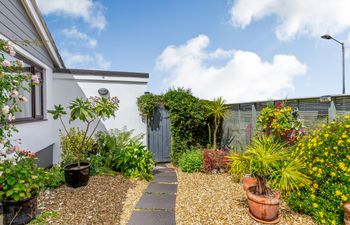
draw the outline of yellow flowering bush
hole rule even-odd
[[[350,116],[346,115],[328,124],[322,124],[321,127],[309,132],[309,134],[298,141],[294,148],[292,155],[296,155],[300,156],[306,166],[305,173],[311,179],[313,183],[310,187],[306,187],[302,191],[290,194],[288,201],[292,209],[311,215],[319,224],[343,224],[343,211],[342,207],[345,202],[350,201]]]
[[[258,129],[268,135],[272,134],[276,138],[286,142],[292,143],[296,141],[297,137],[299,137],[302,132],[303,134],[302,124],[299,119],[297,111],[294,111],[292,107],[286,106],[284,102],[281,102],[275,105],[273,103],[269,103],[268,106],[262,109],[259,116],[257,120],[257,125]]]

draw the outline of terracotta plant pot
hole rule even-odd
[[[279,212],[280,192],[276,191],[273,192],[274,196],[273,197],[254,194],[255,187],[250,187],[246,192],[248,200],[249,211],[249,215],[255,220],[262,223],[269,224],[274,224],[278,223],[280,219]]]
[[[80,167],[78,167],[78,163],[76,163],[70,164],[64,167],[65,177],[65,181],[67,186],[75,188],[85,186],[88,184],[90,172],[90,163],[86,162],[81,162],[80,165]]]
[[[37,206],[37,198],[36,196],[31,198],[25,199],[21,201],[12,201],[2,202],[3,208],[3,224],[6,225],[22,225],[26,224],[33,219],[36,215],[38,211]],[[0,221],[0,224],[2,224],[2,221]]]
[[[247,189],[249,188],[257,185],[257,179],[253,177],[248,176],[244,176],[242,180],[244,192],[245,191],[249,190]]]
[[[346,202],[343,206],[344,212],[344,225],[350,225],[350,202]]]

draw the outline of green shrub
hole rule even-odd
[[[190,90],[188,90],[181,88],[176,89],[171,89],[163,96],[166,103],[166,106],[170,113],[171,131],[171,136],[172,140],[171,145],[171,161],[177,166],[180,156],[189,149],[200,146],[205,146],[209,143],[207,122],[209,113],[205,106],[207,101],[201,100],[193,95]]]
[[[169,90],[163,95],[146,94],[138,98],[137,102],[140,113],[143,117],[150,117],[156,108],[163,106],[169,111],[171,128],[171,161],[177,166],[179,159],[183,153],[194,147],[207,146],[209,141],[207,120],[209,115],[208,110],[205,106],[208,101],[202,100],[194,96],[189,89],[179,88]],[[217,139],[220,139],[219,134]]]
[[[114,154],[113,155],[112,163],[113,167],[116,171],[120,172],[125,175],[131,177],[142,178],[148,180],[152,180],[152,170],[155,163],[152,157],[152,154],[140,141],[130,140],[130,142],[122,149]]]
[[[203,155],[201,151],[197,150],[191,150],[183,154],[179,160],[179,165],[182,171],[191,173],[193,172],[197,172],[201,171],[203,162]]]
[[[70,163],[77,162],[79,157],[80,152],[78,151],[78,147],[79,145],[82,141],[84,137],[84,132],[78,128],[71,128],[69,131],[69,136],[65,135],[61,132],[61,148],[62,152],[61,155],[62,165],[66,165]],[[80,157],[82,160],[86,160],[88,156],[88,153],[92,150],[94,142],[95,141],[91,138],[86,142],[82,156]]]
[[[343,224],[343,211],[342,206],[345,202],[350,200],[350,116],[348,115],[342,118],[338,118],[335,122],[332,122],[328,125],[323,124],[320,128],[314,130],[305,137],[299,141],[294,150],[293,154],[299,154],[305,163],[307,168],[304,172],[314,181],[311,187],[299,192],[290,195],[288,202],[292,209],[311,215],[319,224]]]
[[[44,172],[44,182],[45,182],[44,186],[47,188],[55,188],[59,187],[63,184],[65,183],[64,172],[60,165],[55,165],[53,166]]]

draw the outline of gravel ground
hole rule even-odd
[[[121,217],[120,221],[120,225],[127,225],[133,211],[138,201],[147,187],[149,183],[143,180],[133,180],[134,186],[128,190],[125,202],[124,203],[123,211]]]
[[[193,173],[195,174],[184,173],[176,169],[178,180],[178,188],[176,204],[176,220],[178,225],[219,225],[223,224],[236,225],[241,225],[260,224],[251,219],[247,214],[248,208],[246,201],[246,197],[241,184],[233,181],[229,174],[215,174]],[[297,225],[313,225],[315,224],[310,217],[292,212],[289,210],[286,204],[282,204],[281,211],[282,218],[280,224]]]
[[[138,199],[141,195],[145,187],[147,187],[147,182],[131,180],[119,175],[115,176],[95,176],[91,177],[88,186],[77,188],[76,189],[63,186],[57,189],[46,191],[40,194],[39,199],[39,208],[43,211],[53,211],[58,213],[58,215],[47,220],[47,224],[68,225],[109,225],[120,224],[121,220],[124,221],[130,217],[132,210]]]

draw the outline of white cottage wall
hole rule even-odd
[[[115,116],[117,117],[106,120],[99,126],[98,130],[122,129],[124,126],[128,129],[133,129],[135,135],[140,134],[146,134],[146,124],[143,123],[138,111],[137,104],[137,98],[142,95],[147,89],[148,78],[132,77],[125,77],[109,75],[108,76],[98,75],[75,75],[64,73],[54,73],[53,91],[54,95],[53,100],[55,104],[61,104],[65,106],[69,105],[69,101],[77,97],[87,98],[91,96],[99,96],[98,91],[101,88],[105,88],[109,90],[109,96],[117,96],[120,101],[119,108]],[[76,126],[83,127],[83,124],[79,122],[71,125]],[[68,118],[66,117],[64,122],[68,123]],[[146,136],[144,141],[146,144]]]

